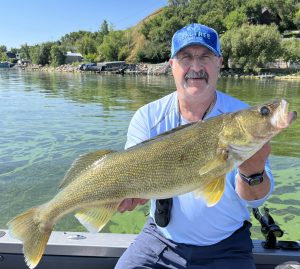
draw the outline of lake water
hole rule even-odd
[[[30,207],[46,202],[57,192],[57,187],[72,162],[81,154],[100,149],[121,150],[124,146],[128,124],[134,112],[142,105],[170,93],[175,89],[172,77],[143,76],[104,76],[98,75],[47,73],[1,69],[0,74],[0,215],[0,229],[7,229],[6,224],[12,217]],[[270,159],[276,182],[275,192],[266,203],[275,219],[285,231],[284,239],[300,240],[300,119],[272,141],[272,154]],[[290,109],[300,111],[300,81],[257,80],[251,79],[222,78],[217,88],[252,105],[276,98],[285,98],[291,103]],[[147,206],[139,208],[132,213],[116,214],[103,231],[137,233],[143,225],[147,212]],[[54,229],[58,230],[84,230],[73,217],[69,216],[60,222]],[[254,238],[261,238],[258,224],[254,219],[252,231]]]

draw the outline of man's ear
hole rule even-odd
[[[223,57],[219,57],[218,60],[218,68],[220,69],[222,66],[223,61]]]
[[[169,63],[172,68],[173,63],[173,59],[171,58],[170,57],[169,62]]]

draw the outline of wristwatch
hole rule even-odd
[[[264,174],[265,170],[264,170],[260,173],[258,173],[247,176],[243,174],[238,170],[238,172],[242,180],[246,182],[251,186],[254,186],[259,184],[263,182],[264,178]]]

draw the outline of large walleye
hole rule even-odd
[[[208,207],[216,204],[222,196],[224,189],[225,174],[253,155],[268,141],[274,136],[289,126],[296,117],[296,112],[288,112],[288,104],[284,99],[253,107],[233,113],[224,114],[206,121],[199,122],[178,128],[123,151],[119,152],[101,151],[84,155],[79,160],[75,161],[66,175],[58,193],[53,199],[44,204],[29,210],[11,220],[8,224],[11,235],[23,242],[23,249],[27,265],[32,269],[39,263],[54,225],[61,217],[70,212],[74,212],[79,221],[90,231],[100,231],[109,220],[117,209],[122,200],[126,198],[166,198],[193,191],[196,197],[203,198]]]

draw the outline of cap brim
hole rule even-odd
[[[222,55],[215,50],[215,49],[203,42],[197,41],[190,41],[192,42],[187,42],[185,45],[181,46],[178,50],[174,51],[172,55],[171,54],[171,58],[175,58],[174,57],[179,51],[188,46],[192,45],[196,45],[203,46],[207,48],[213,52],[216,56],[220,57]]]

